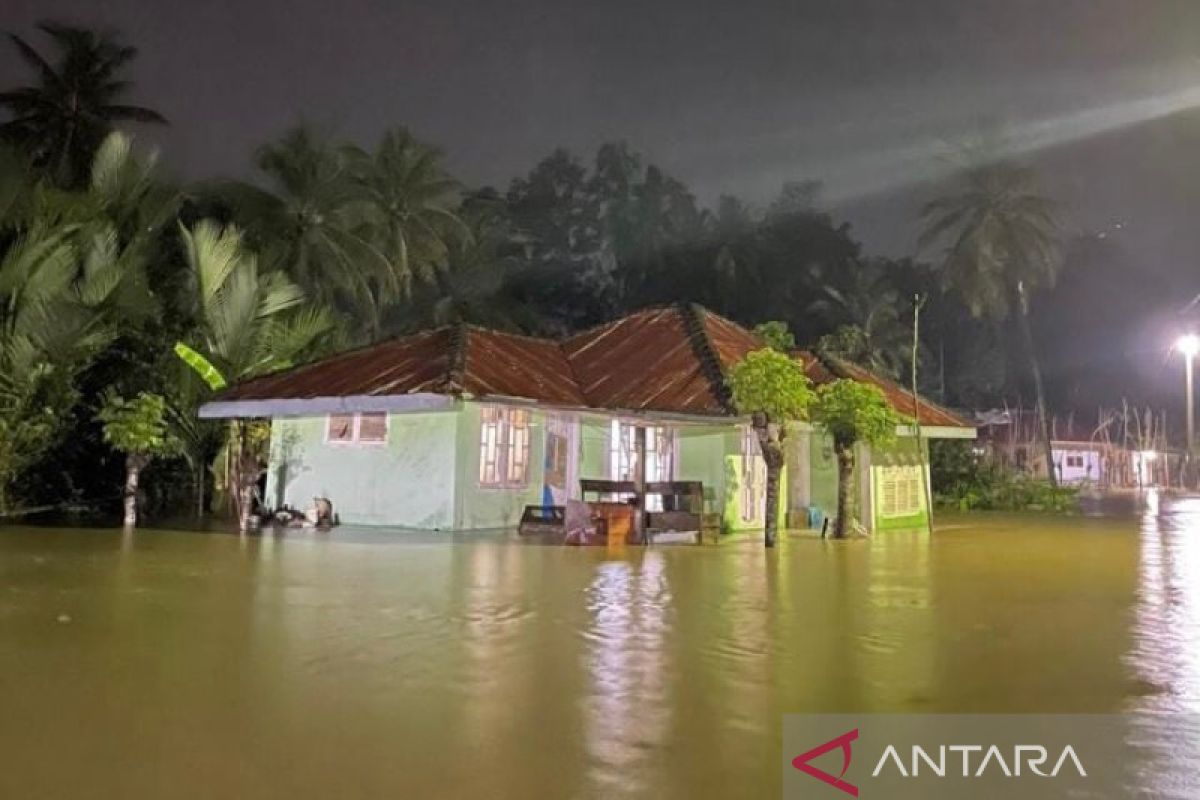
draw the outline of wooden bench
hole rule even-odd
[[[703,527],[703,483],[698,481],[674,481],[670,482],[649,482],[646,486],[646,495],[656,495],[662,498],[662,511],[647,512],[646,529],[648,542],[671,543],[688,542],[701,543]]]
[[[528,535],[563,534],[565,526],[565,509],[561,506],[526,505],[519,524],[518,531],[520,535]]]

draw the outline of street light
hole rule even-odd
[[[1195,357],[1200,350],[1200,337],[1193,333],[1189,333],[1179,337],[1174,346],[1185,358],[1186,404],[1187,454],[1189,462],[1193,451],[1195,430],[1194,423],[1194,388],[1193,384],[1194,362]]]

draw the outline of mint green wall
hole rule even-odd
[[[458,414],[450,411],[390,415],[387,443],[378,445],[329,444],[325,442],[326,416],[278,418],[272,422],[271,457],[265,501],[270,507],[283,503],[302,510],[312,506],[314,497],[328,497],[341,521],[348,524],[389,525],[428,529],[444,529],[454,526],[455,446]]]
[[[610,420],[605,418],[587,417],[580,422],[580,447],[578,475],[580,479],[605,479],[609,477],[607,469],[610,428]]]
[[[341,520],[348,524],[389,525],[427,529],[473,530],[516,526],[524,506],[542,503],[546,413],[532,409],[529,482],[521,488],[494,489],[481,487],[478,481],[481,404],[465,402],[448,411],[391,414],[386,445],[338,445],[325,443],[326,416],[274,419],[266,498],[268,506],[285,504],[302,509],[310,507],[314,497],[330,497]],[[744,522],[741,505],[741,432],[734,425],[679,426],[676,474],[679,480],[699,480],[705,485],[705,511],[721,513],[726,531],[759,528],[762,521]],[[836,512],[837,470],[830,440],[817,429],[808,437],[809,497],[828,517]],[[581,419],[578,478],[607,478],[609,418],[590,416]],[[894,445],[872,452],[870,469],[873,488],[879,484],[881,467],[894,463],[915,463],[918,456],[914,439],[902,436]],[[921,514],[887,520],[880,516],[881,492],[872,491],[872,515],[877,529],[920,527],[926,522],[924,497]],[[786,468],[780,493],[782,514],[787,511],[788,472]]]
[[[810,436],[810,456],[811,460],[810,483],[810,502],[821,510],[825,516],[832,519],[836,514],[838,481],[836,456],[833,451],[833,444],[831,438],[819,429],[814,429]]]
[[[704,510],[711,513],[723,512],[727,477],[724,466],[724,458],[728,435],[726,430],[714,426],[701,428],[680,427],[678,437],[678,452],[676,462],[676,478],[682,481],[701,481],[704,486]]]
[[[525,487],[515,488],[480,487],[479,480],[481,404],[468,402],[462,404],[457,426],[455,484],[458,488],[454,527],[461,530],[477,530],[516,527],[526,505],[540,505],[542,501],[546,415],[543,411],[531,410],[531,430],[529,479]]]

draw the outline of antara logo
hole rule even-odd
[[[903,778],[932,777],[941,778],[956,775],[955,762],[961,765],[961,777],[978,778],[990,774],[1001,774],[1007,777],[1035,776],[1056,778],[1064,769],[1072,769],[1082,778],[1088,774],[1072,746],[1067,744],[1055,759],[1051,760],[1051,753],[1042,745],[1017,745],[1006,750],[996,745],[960,744],[939,746],[931,752],[919,745],[911,745],[909,760],[903,759],[896,745],[888,743],[876,763],[870,777],[877,778],[887,770]],[[791,763],[794,768],[855,798],[859,798],[859,787],[844,779],[852,760],[852,743],[859,738],[860,730],[856,728],[815,747],[793,759]],[[837,776],[813,765],[811,761],[838,749],[843,757],[841,770]]]
[[[851,763],[852,756],[851,743],[859,738],[859,729],[856,728],[810,750],[792,759],[792,766],[810,776],[822,781],[855,798],[859,797],[859,790],[857,786],[848,782],[843,779]],[[840,747],[843,758],[843,765],[840,774],[835,776],[809,763],[811,761]]]

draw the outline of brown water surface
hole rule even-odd
[[[771,553],[751,540],[704,548],[605,549],[533,546],[509,537],[481,538],[351,532],[247,537],[147,530],[139,532],[0,528],[0,798],[709,798],[778,796],[781,714],[806,711],[1027,712],[1195,711],[1200,704],[1200,501],[1163,502],[1129,518],[944,517],[936,535],[888,533],[869,541],[834,542],[792,537]]]

